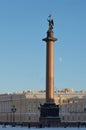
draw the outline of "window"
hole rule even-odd
[[[74,113],[74,104],[72,104],[72,110]]]
[[[80,116],[78,114],[78,122],[80,120]]]
[[[68,115],[67,118],[68,122],[70,119]]]
[[[74,116],[72,116],[72,121],[74,121]]]
[[[62,116],[62,120],[64,120],[64,116]]]
[[[84,115],[84,121],[86,121],[86,115]]]
[[[67,106],[67,112],[70,112],[70,108],[71,107]]]
[[[84,112],[86,112],[86,107],[84,107]]]

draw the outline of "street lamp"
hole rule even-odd
[[[13,116],[12,120],[13,122],[13,126],[15,126],[15,115],[16,109],[14,104],[11,109]]]

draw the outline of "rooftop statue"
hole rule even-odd
[[[54,24],[53,19],[51,19],[51,15],[50,14],[48,18],[49,26],[49,27],[50,32],[53,28]]]

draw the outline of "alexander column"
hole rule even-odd
[[[52,20],[50,15],[48,19],[49,24],[49,28],[47,32],[47,37],[42,40],[46,42],[46,102],[42,105],[40,107],[40,122],[45,125],[53,125],[51,126],[58,124],[59,120],[60,122],[59,115],[59,105],[56,105],[54,101],[54,42],[58,39],[54,37],[53,28],[54,24],[53,19]]]
[[[51,16],[50,15],[48,20],[49,24],[49,28],[47,33],[47,37],[42,40],[46,42],[46,102],[53,102],[54,98],[54,43],[57,39],[58,38],[54,38],[53,35],[53,31],[52,31],[54,23],[52,19],[51,20]]]

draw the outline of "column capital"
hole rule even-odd
[[[41,40],[48,42],[49,41],[53,41],[54,42],[58,40],[58,39],[53,36],[54,34],[52,30],[48,30],[47,33],[47,37]]]

